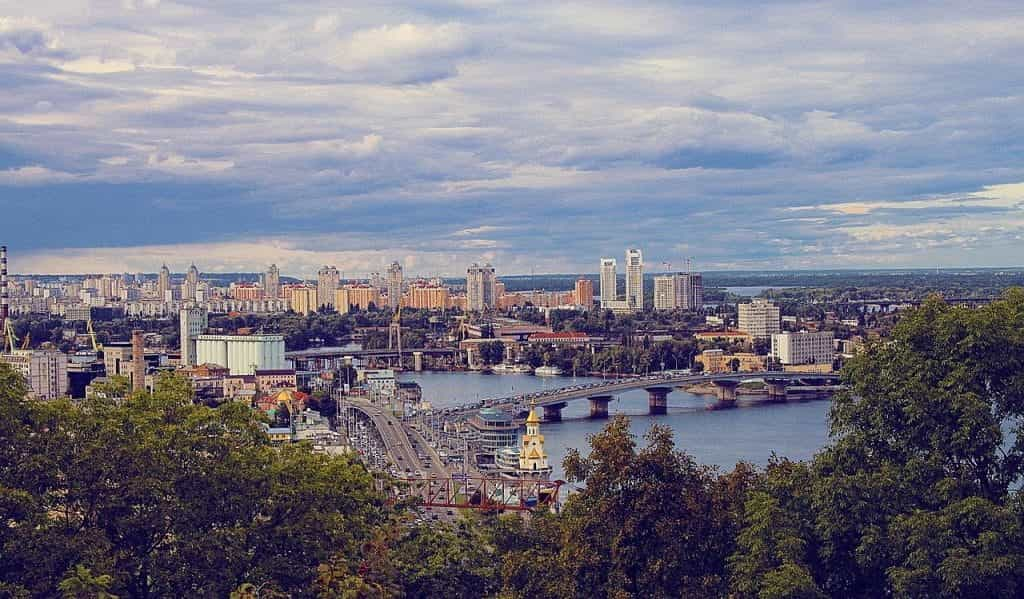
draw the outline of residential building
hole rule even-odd
[[[576,281],[574,289],[574,300],[575,304],[581,306],[587,310],[593,308],[594,298],[594,286],[592,280],[581,278]]]
[[[257,389],[261,392],[265,392],[272,389],[297,389],[297,377],[295,369],[256,369],[254,373]]]
[[[364,311],[369,310],[371,305],[379,308],[382,304],[380,289],[366,284],[353,284],[347,285],[343,288],[347,297],[346,301],[349,309],[345,309],[343,313],[348,312],[352,306]],[[337,294],[338,299],[343,299],[342,294]]]
[[[263,295],[264,291],[261,287],[253,283],[233,283],[229,289],[231,299],[251,301],[261,299]]]
[[[795,333],[789,332],[773,334],[771,338],[771,356],[777,362],[783,365],[816,364],[826,364],[831,365],[835,356],[833,332],[829,331],[811,332],[805,331]]]
[[[474,263],[467,270],[467,311],[484,312],[488,311],[496,307],[495,268],[489,264],[479,265]]]
[[[207,311],[205,307],[196,304],[192,304],[182,308],[179,313],[181,360],[181,364],[187,366],[196,365],[198,359],[196,345],[196,338],[206,332],[207,324]]]
[[[253,374],[258,370],[282,370],[286,369],[284,339],[282,335],[199,335],[195,339],[197,358],[201,363],[209,363],[227,367],[232,375],[245,374]]]
[[[641,250],[633,248],[626,250],[626,301],[629,308],[635,311],[642,311],[644,307],[643,259]]]
[[[738,321],[737,328],[751,335],[752,339],[770,339],[772,335],[781,332],[780,309],[765,298],[754,298],[751,302],[738,305]]]
[[[159,271],[157,282],[157,298],[161,301],[168,301],[168,296],[171,291],[170,271],[166,264],[164,264]]]
[[[426,283],[411,285],[406,296],[406,305],[411,308],[434,310],[442,310],[447,308],[449,303],[449,291],[447,287]]]
[[[339,287],[340,281],[340,275],[338,269],[333,266],[324,266],[318,272],[317,297],[317,308],[324,307],[335,308],[335,290]]]
[[[694,273],[677,273],[666,275],[661,275],[654,278],[654,309],[661,310],[681,309],[689,311],[697,311],[703,308],[703,294],[702,275]]]
[[[615,258],[602,258],[600,264],[600,300],[603,308],[606,301],[607,302],[618,300],[617,287],[617,266]]]
[[[389,266],[387,273],[388,305],[391,310],[397,310],[401,302],[403,281],[403,275],[402,266],[396,261]]]
[[[33,397],[45,400],[55,399],[68,395],[68,380],[67,357],[63,352],[48,350],[15,350],[8,354],[0,354],[0,363],[8,364],[25,379]]]
[[[311,286],[293,286],[288,289],[288,295],[290,295],[290,306],[292,311],[303,316],[316,312],[317,308],[318,289]]]
[[[280,272],[276,264],[271,264],[264,275],[263,282],[263,289],[265,297],[272,298],[277,298],[281,295]]]

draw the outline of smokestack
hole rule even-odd
[[[133,392],[141,392],[145,391],[145,385],[146,365],[144,351],[144,332],[141,330],[132,330],[132,388]]]
[[[7,255],[7,246],[0,246],[0,335],[3,335],[3,330],[9,314],[8,268]]]

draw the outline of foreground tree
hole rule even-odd
[[[272,447],[251,409],[233,403],[214,409],[190,404],[188,382],[170,374],[160,379],[153,394],[134,395],[122,404],[100,399],[80,403],[23,401],[23,388],[8,380],[8,372],[0,369],[0,442],[6,448],[0,461],[3,520],[0,530],[0,578],[35,595],[51,595],[72,566],[110,576],[109,592],[124,597],[184,596],[226,596],[246,582],[297,596],[310,593],[318,565],[333,555],[355,556],[374,529],[387,519],[389,513],[365,468],[345,458],[332,458],[312,453],[306,446]]]
[[[769,472],[766,485],[748,499],[746,525],[733,563],[736,576],[733,587],[743,596],[759,596],[776,581],[781,568],[787,568],[801,589],[848,597],[1016,597],[1024,592],[1024,539],[1021,534],[1020,490],[1024,469],[1024,290],[1009,291],[1004,299],[977,310],[951,306],[934,297],[906,316],[894,330],[891,342],[873,345],[848,363],[843,376],[850,390],[835,397],[831,418],[834,443],[815,458],[809,472]]]

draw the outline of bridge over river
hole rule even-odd
[[[703,375],[685,374],[656,375],[565,387],[551,390],[488,400],[460,408],[459,412],[468,412],[483,407],[510,407],[527,401],[534,402],[543,409],[545,421],[556,421],[561,419],[561,411],[569,401],[585,399],[590,401],[591,418],[606,418],[608,414],[608,405],[617,394],[630,390],[645,389],[649,395],[649,410],[651,414],[665,414],[667,410],[667,396],[678,386],[702,383],[712,383],[715,387],[717,397],[722,407],[729,407],[735,404],[738,386],[744,382],[762,382],[769,399],[784,400],[789,391],[830,393],[842,388],[837,374],[798,373],[792,372],[767,372],[763,373],[732,373]]]

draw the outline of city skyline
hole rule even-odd
[[[1024,167],[1020,163],[1022,98],[1016,76],[1024,53],[1024,7],[1008,2],[884,5],[838,2],[810,10],[802,3],[703,3],[684,7],[665,2],[564,4],[442,1],[335,9],[318,3],[197,5],[187,2],[136,0],[81,8],[64,2],[0,2],[0,69],[5,91],[0,108],[0,192],[5,242],[18,249],[21,273],[148,271],[171,256],[196,256],[209,272],[259,271],[274,262],[285,272],[309,274],[325,263],[349,272],[371,272],[397,259],[407,271],[456,274],[470,262],[489,262],[510,273],[591,271],[593,256],[620,255],[620,247],[645,247],[649,265],[698,254],[701,270],[898,267],[1013,267],[1024,246]]]

